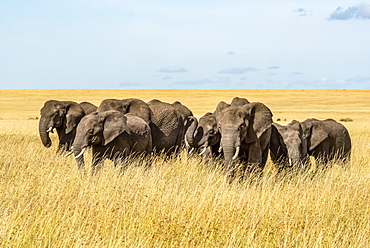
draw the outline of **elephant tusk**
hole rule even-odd
[[[292,166],[292,161],[290,157],[289,159],[289,164],[291,168]]]
[[[221,145],[218,150],[219,153],[221,153],[223,148],[222,147]]]
[[[188,147],[190,146],[187,140],[186,135],[185,137],[185,146]]]
[[[207,146],[205,147],[204,148],[200,154],[198,155],[203,155],[206,151],[208,147]]]
[[[232,160],[235,160],[238,156],[240,151],[240,147],[239,145],[236,149],[234,156],[233,155]]]
[[[75,155],[75,159],[76,159],[82,156],[85,150],[85,148],[83,148],[81,152],[76,156]]]
[[[53,134],[53,127],[49,127],[46,131],[47,132],[52,132]]]
[[[72,153],[73,155],[73,150],[72,150],[65,155],[63,156],[66,157],[67,157],[71,155]]]

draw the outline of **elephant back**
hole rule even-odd
[[[157,100],[151,100],[148,105],[152,113],[152,117],[150,125],[152,132],[153,144],[153,148],[157,151],[161,151],[163,150],[168,153],[175,150],[179,143],[178,136],[183,126],[183,120],[178,113],[178,112],[171,104],[167,103]]]
[[[95,105],[89,102],[82,102],[78,104],[80,105],[80,106],[83,110],[86,115],[87,115],[96,111],[97,111],[98,107]]]
[[[146,123],[150,123],[151,121],[151,111],[148,105],[143,101],[139,99],[133,98],[127,98],[129,99],[124,99],[120,100],[116,99],[106,99],[102,101],[97,111],[102,112],[110,110],[116,110],[123,113],[123,114],[130,113],[139,117],[143,119]]]
[[[146,104],[143,100],[134,98],[130,98],[128,99],[124,99],[124,101],[126,101],[129,103],[127,111],[127,113],[130,113],[141,118],[147,123],[149,124],[151,121],[152,112],[147,103]]]

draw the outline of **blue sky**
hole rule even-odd
[[[319,0],[304,1],[300,0],[260,1],[217,0],[195,1],[163,0],[155,1],[82,0],[50,1],[42,0],[28,1],[1,0],[0,8],[0,89],[204,89],[370,89],[370,2]]]

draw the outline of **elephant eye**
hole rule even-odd
[[[91,136],[93,134],[93,130],[91,129],[88,131]]]
[[[209,132],[209,134],[212,134],[210,135],[214,134],[214,130],[212,128]]]
[[[239,130],[241,130],[245,128],[245,124],[241,124],[239,127]]]

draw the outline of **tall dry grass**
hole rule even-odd
[[[43,147],[37,133],[38,111],[46,99],[63,99],[90,100],[96,103],[105,98],[139,97],[148,100],[150,92],[130,91],[132,95],[116,97],[114,91],[98,91],[83,95],[80,91],[0,91],[2,102],[7,104],[0,113],[0,246],[6,247],[227,247],[370,247],[370,159],[369,152],[370,131],[369,124],[370,102],[369,91],[304,91],[308,94],[299,101],[296,97],[299,91],[227,91],[223,97],[221,91],[205,91],[210,96],[191,104],[189,94],[194,95],[198,91],[158,91],[159,98],[170,102],[179,99],[193,110],[197,116],[213,109],[219,100],[230,101],[233,96],[244,96],[253,101],[262,101],[271,108],[275,118],[303,120],[307,117],[328,118],[352,118],[353,122],[344,122],[350,132],[353,144],[352,161],[346,169],[338,163],[332,163],[331,168],[324,172],[313,169],[307,172],[283,178],[276,178],[274,166],[268,161],[263,177],[259,180],[228,184],[221,169],[221,164],[216,161],[204,162],[197,156],[187,156],[184,152],[173,158],[155,157],[148,161],[131,160],[125,164],[129,167],[123,174],[108,161],[96,177],[78,171],[74,160],[56,155],[55,145],[49,149]],[[302,106],[297,109],[292,104],[295,100]],[[144,168],[146,163],[152,164],[149,169]],[[288,104],[279,100],[287,98]],[[19,104],[16,99],[26,99]],[[55,144],[57,137],[51,136]]]

